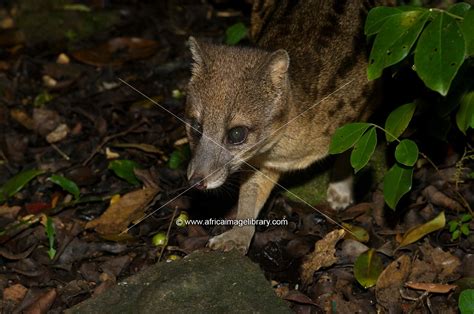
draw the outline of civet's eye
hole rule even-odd
[[[202,131],[202,126],[197,120],[193,120],[190,124],[191,127],[190,131],[191,135],[195,138],[200,138],[202,135],[203,129]]]
[[[228,133],[227,138],[228,136],[228,142],[231,144],[236,145],[241,144],[246,140],[248,133],[248,128],[247,128],[243,126],[239,126],[232,128]]]

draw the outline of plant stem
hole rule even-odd
[[[463,20],[464,18],[462,17],[449,12],[448,11],[436,8],[430,8],[429,10],[430,12],[434,11],[446,14],[456,19]]]

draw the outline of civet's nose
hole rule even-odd
[[[207,187],[205,182],[204,181],[204,177],[200,175],[193,175],[189,180],[189,182],[190,186],[194,186],[197,189],[201,190],[205,190]]]

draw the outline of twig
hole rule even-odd
[[[175,207],[173,214],[173,215],[170,222],[167,230],[166,237],[167,241],[169,240],[169,236],[171,229],[172,226],[174,222],[174,219],[176,215],[178,207]],[[166,244],[161,250],[158,260],[158,262],[160,262],[164,253],[165,250],[167,246]]]

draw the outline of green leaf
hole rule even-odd
[[[384,178],[384,197],[387,204],[391,209],[395,210],[398,202],[404,194],[405,195],[411,188],[412,184],[412,180],[413,168],[404,166],[396,163],[386,174]]]
[[[395,14],[399,14],[402,12],[399,8],[379,6],[371,9],[368,14],[365,24],[364,32],[366,36],[370,36],[379,32],[381,28],[388,19],[390,17]]]
[[[418,155],[419,151],[417,146],[415,142],[411,140],[407,139],[403,139],[397,146],[395,152],[395,157],[398,162],[406,166],[410,167],[414,165],[418,159]]]
[[[329,154],[336,154],[341,153],[351,148],[360,138],[363,134],[371,125],[368,123],[351,123],[343,126],[337,129],[334,134],[331,141],[329,149]]]
[[[456,230],[455,230],[452,232],[451,241],[455,241],[456,240],[460,237],[461,233],[462,232],[458,229]]]
[[[465,41],[460,27],[454,18],[444,13],[437,15],[433,21],[428,25],[421,35],[415,50],[415,59],[414,57],[416,71],[427,87],[445,96],[448,92],[452,81],[463,62],[465,57]]]
[[[49,244],[49,248],[48,253],[50,259],[53,260],[56,254],[56,250],[54,249],[55,235],[55,230],[54,225],[52,220],[49,216],[46,218],[46,222],[45,229]]]
[[[404,11],[399,14],[395,14],[389,17],[380,30],[375,39],[369,58],[369,65],[367,71],[368,79],[372,80],[381,76],[383,69],[397,63],[402,60],[407,56],[431,14],[425,10],[413,10],[411,11]]]
[[[402,247],[408,245],[417,241],[428,234],[434,231],[444,228],[446,223],[445,216],[444,212],[441,212],[438,216],[422,225],[413,228],[405,233],[403,237],[399,247]]]
[[[469,289],[462,291],[459,296],[458,304],[461,314],[470,314],[474,313],[474,289]]]
[[[462,97],[460,102],[460,106],[456,115],[456,123],[461,132],[465,134],[469,127],[474,128],[474,91],[471,91]]]
[[[188,161],[189,159],[191,154],[190,150],[189,145],[185,145],[187,146],[182,146],[173,151],[170,156],[168,163],[168,167],[171,169],[178,169],[184,166],[187,160]]]
[[[379,276],[383,270],[383,264],[381,259],[376,253],[374,249],[370,249],[360,255],[359,255],[354,264],[354,275],[357,281],[366,289],[375,285]]]
[[[140,183],[134,172],[134,169],[140,167],[139,164],[133,161],[129,160],[115,160],[110,162],[108,168],[112,170],[117,176],[125,180],[129,183],[133,185],[139,185]]]
[[[365,132],[355,145],[350,157],[350,162],[356,173],[360,170],[367,164],[375,150],[377,142],[376,132],[375,127],[371,127],[367,132]]]
[[[416,103],[408,103],[397,108],[390,113],[385,123],[385,130],[386,138],[388,142],[392,142],[402,134],[408,126],[411,120],[416,108]]]
[[[248,30],[246,26],[243,23],[239,22],[227,28],[226,32],[226,36],[225,43],[228,45],[234,45],[241,41],[241,40],[247,36]]]
[[[462,3],[457,3],[449,7],[448,12],[461,17],[464,16],[467,11],[471,8],[471,5],[465,2],[460,2]]]
[[[464,214],[461,218],[461,220],[459,220],[463,223],[467,222],[471,220],[472,220],[472,215],[470,214]]]
[[[26,184],[39,175],[44,173],[44,171],[36,169],[32,169],[30,170],[26,170],[19,173],[13,177],[8,180],[4,185],[0,187],[0,203],[2,203],[22,189]]]
[[[453,233],[457,228],[459,224],[457,221],[451,220],[453,221],[451,221],[448,223],[449,227],[449,232]]]
[[[76,183],[62,176],[58,175],[52,175],[48,180],[58,185],[66,191],[73,195],[76,200],[79,199],[80,193],[80,191]]]
[[[464,18],[462,22],[460,22],[460,26],[462,30],[464,38],[466,48],[466,52],[467,56],[474,56],[474,10],[469,10],[464,16]]]

